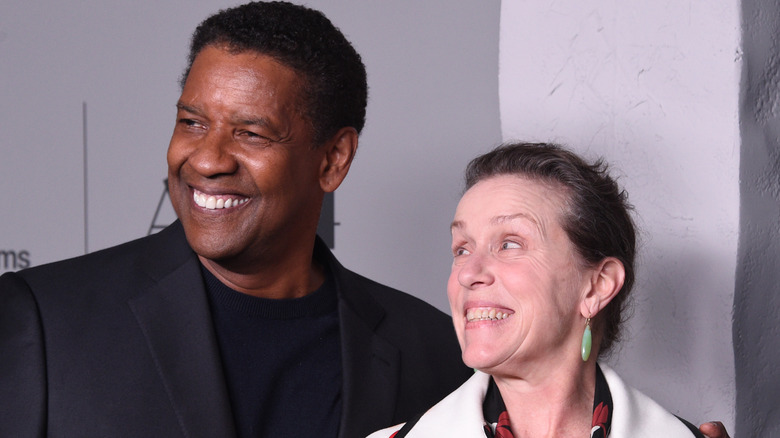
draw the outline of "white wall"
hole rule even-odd
[[[739,138],[738,111],[740,60],[739,4],[731,0],[665,2],[588,0],[576,2],[539,2],[503,0],[501,13],[500,96],[502,130],[504,139],[557,140],[591,157],[604,156],[614,167],[635,206],[642,239],[637,283],[634,291],[635,313],[629,325],[629,335],[613,361],[623,376],[671,410],[696,423],[719,418],[733,431],[735,386],[731,326],[739,222]]]

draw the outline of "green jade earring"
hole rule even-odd
[[[586,321],[586,326],[583,335],[581,347],[581,356],[583,361],[586,362],[588,361],[591,352],[592,342],[592,336],[591,329],[590,325],[591,317],[589,316]]]

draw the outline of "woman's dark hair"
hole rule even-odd
[[[296,71],[303,80],[303,114],[313,123],[315,143],[320,144],[327,140],[343,127],[353,127],[360,133],[365,123],[367,96],[366,72],[360,56],[341,32],[319,11],[286,2],[269,2],[254,2],[223,10],[209,17],[198,26],[192,37],[187,67],[180,81],[183,88],[195,58],[207,46],[225,47],[235,53],[252,51],[269,56]]]
[[[543,143],[508,143],[472,160],[465,171],[465,190],[488,178],[503,175],[517,176],[547,183],[562,188],[566,199],[562,220],[562,226],[579,254],[588,265],[594,266],[607,257],[613,257],[621,261],[625,269],[625,279],[621,290],[603,310],[603,335],[599,354],[608,352],[616,341],[620,340],[620,327],[627,317],[626,313],[627,301],[635,279],[636,230],[630,212],[633,208],[628,202],[628,196],[608,173],[608,166],[601,158],[591,164],[572,152],[559,145]]]

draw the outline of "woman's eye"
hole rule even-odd
[[[502,250],[515,249],[521,249],[522,247],[519,243],[511,241],[505,241],[501,244],[501,248]]]
[[[461,247],[457,248],[453,251],[454,256],[458,256],[467,255],[468,253],[468,252],[465,248]]]

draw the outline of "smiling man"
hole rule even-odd
[[[321,13],[283,2],[249,4],[220,12],[204,21],[195,31],[167,157],[170,196],[179,221],[158,234],[86,256],[0,276],[0,436],[223,437],[362,437],[377,429],[406,420],[457,387],[471,372],[460,362],[460,353],[449,318],[418,299],[368,280],[342,267],[315,233],[323,197],[341,184],[350,167],[364,122],[367,92],[365,67],[348,41]]]
[[[346,175],[357,145],[357,130],[351,126],[341,127],[320,144],[315,141],[311,116],[303,116],[303,81],[295,71],[270,56],[251,51],[232,53],[229,44],[217,42],[204,47],[194,59],[177,106],[177,119],[168,153],[170,196],[189,243],[205,267],[227,286],[246,294],[268,298],[295,298],[307,295],[324,281],[321,266],[312,266],[311,260],[317,222],[324,193],[334,191]]]

